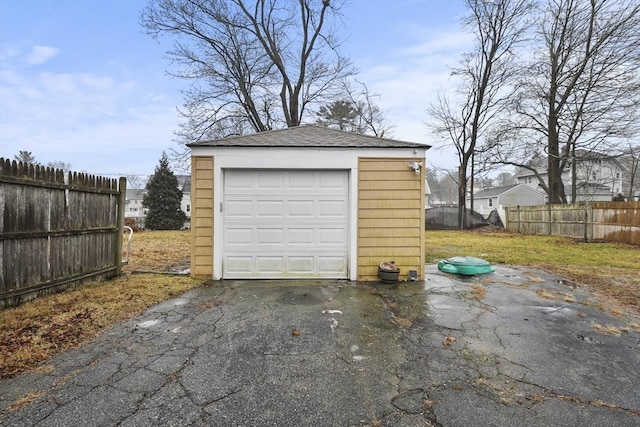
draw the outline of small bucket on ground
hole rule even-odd
[[[379,265],[378,272],[380,279],[383,283],[397,283],[400,271],[400,269],[395,265],[393,260],[389,262],[383,262]]]

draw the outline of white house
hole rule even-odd
[[[627,168],[616,158],[593,152],[583,152],[577,153],[576,174],[576,201],[611,201],[614,196],[624,191],[623,180]],[[522,169],[517,178],[518,183],[526,185],[534,189],[542,191],[539,180],[532,171]],[[567,200],[570,202],[573,171],[570,165],[561,174]],[[545,170],[547,166],[541,165],[537,168],[544,183],[548,183],[548,175]]]
[[[127,189],[126,191],[125,212],[125,218],[133,218],[139,227],[144,228],[144,221],[148,210],[142,206],[143,198],[147,191],[146,189]],[[191,210],[191,175],[175,175],[179,182],[178,187],[183,191],[183,195],[181,203],[181,210],[185,213],[186,217],[185,223],[183,228],[190,228]]]
[[[131,189],[127,188],[126,191],[125,210],[124,214],[125,218],[130,218],[134,219],[136,223],[139,227],[144,228],[144,221],[146,214],[147,209],[142,206],[142,202],[146,191],[145,189]]]
[[[521,184],[514,184],[506,186],[489,188],[477,192],[474,196],[474,210],[486,217],[495,209],[504,223],[505,217],[505,208],[517,206],[533,206],[545,204],[546,198],[545,194],[527,185]],[[470,207],[470,199],[467,199],[467,206]]]

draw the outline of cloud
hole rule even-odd
[[[178,94],[167,88],[160,89],[147,81],[113,69],[96,72],[79,72],[72,68],[61,72],[48,69],[25,67],[24,55],[13,55],[11,60],[5,61],[0,65],[0,97],[2,101],[2,113],[0,117],[0,157],[12,158],[20,150],[31,151],[38,161],[44,164],[54,161],[69,163],[74,171],[88,171],[93,174],[147,174],[152,173],[162,151],[174,146],[173,133],[179,121],[175,108],[178,103]],[[40,60],[45,58],[47,53],[41,50]]]
[[[427,126],[427,107],[436,100],[438,94],[455,94],[457,79],[451,76],[451,70],[458,65],[462,53],[470,49],[473,42],[473,36],[461,32],[457,27],[448,29],[441,29],[435,32],[428,28],[411,27],[412,42],[400,48],[395,48],[383,55],[379,55],[375,58],[360,58],[359,66],[362,71],[359,76],[360,80],[365,82],[372,93],[376,93],[381,95],[377,102],[386,113],[388,122],[395,125],[391,136],[397,139],[424,143],[435,146],[426,155],[433,164],[449,169],[455,167],[457,160],[453,148],[435,149],[443,142],[435,137]]]
[[[49,46],[43,46],[37,45],[33,46],[31,51],[26,57],[26,62],[31,65],[39,65],[44,63],[55,56],[59,53],[59,49]]]

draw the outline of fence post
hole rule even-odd
[[[117,205],[117,217],[115,253],[116,272],[116,276],[120,275],[122,271],[122,250],[124,227],[124,212],[126,197],[126,177],[120,177],[118,187],[119,191]]]
[[[521,226],[520,223],[520,205],[517,205],[517,232],[520,233]]]
[[[587,204],[585,204],[584,215],[584,242],[587,243],[588,241],[588,211],[589,205]]]
[[[551,236],[552,234],[552,206],[549,202],[549,204],[547,204],[548,208],[548,235]]]

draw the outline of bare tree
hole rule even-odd
[[[72,166],[71,164],[63,161],[52,161],[47,163],[47,167],[63,170],[66,175],[70,170],[71,170]]]
[[[147,180],[147,177],[142,175],[126,175],[128,189],[140,189],[144,188]]]
[[[441,96],[427,110],[431,120],[431,126],[436,133],[449,139],[457,150],[459,164],[458,175],[458,224],[461,229],[465,227],[466,196],[469,184],[469,175],[474,176],[475,156],[484,140],[491,124],[506,107],[506,101],[512,93],[510,83],[517,71],[514,65],[516,48],[522,41],[527,28],[527,19],[531,5],[529,0],[467,0],[468,15],[463,25],[476,36],[475,50],[464,55],[460,65],[452,74],[460,78],[462,83],[458,91],[459,101],[454,103]],[[483,147],[480,151],[486,151]]]
[[[621,158],[621,160],[627,169],[627,173],[624,180],[624,186],[626,191],[625,195],[628,201],[640,201],[640,198],[636,198],[638,183],[638,179],[640,176],[640,143],[630,141],[629,140]]]
[[[388,136],[395,126],[391,124],[387,121],[385,112],[375,103],[374,98],[380,98],[380,94],[371,93],[366,84],[357,80],[353,82],[346,80],[344,82],[344,91],[348,100],[356,107],[356,115],[355,119],[357,132],[360,134],[370,134],[380,137]]]
[[[343,99],[321,106],[317,113],[316,123],[324,126],[331,127],[341,130],[361,134],[368,134],[380,137],[388,136],[394,126],[388,123],[386,117],[385,112],[374,102],[374,98],[379,98],[380,95],[371,93],[368,88],[364,83],[357,81],[353,82],[345,81],[343,88]]]
[[[354,72],[348,60],[337,52],[338,44],[330,22],[339,12],[343,0],[152,0],[141,14],[141,23],[148,33],[155,37],[166,34],[176,36],[177,40],[168,55],[180,68],[174,75],[192,81],[192,87],[184,93],[185,101],[181,113],[187,120],[177,134],[182,142],[194,142],[213,135],[219,137],[237,133],[238,128],[259,132],[283,126],[298,126],[312,104],[335,98],[343,78]]]
[[[520,90],[513,104],[515,121],[511,128],[519,131],[509,146],[502,144],[495,154],[502,163],[527,168],[536,174],[541,188],[548,193],[550,203],[567,203],[567,198],[562,175],[566,170],[571,172],[571,201],[576,201],[578,166],[582,161],[591,157],[593,152],[607,152],[638,131],[638,110],[640,106],[640,76],[637,71],[640,60],[640,4],[635,0],[548,0],[538,11],[537,36],[538,44],[533,46],[531,65],[521,75]],[[532,160],[533,154],[547,158],[542,170]]]

